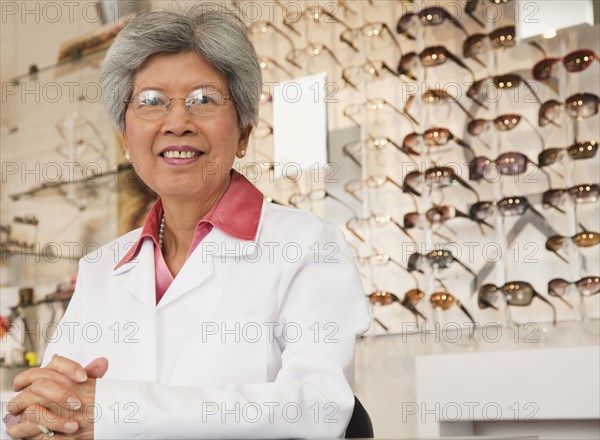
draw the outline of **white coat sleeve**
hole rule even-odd
[[[201,386],[173,386],[150,382],[101,379],[97,381],[95,438],[211,438],[338,438],[343,436],[352,413],[354,401],[352,388],[355,340],[371,325],[367,303],[353,256],[339,228],[324,223],[321,234],[311,243],[320,242],[321,250],[306,249],[301,260],[287,265],[281,277],[279,288],[279,329],[291,322],[299,332],[292,336],[275,335],[282,352],[282,364],[275,381],[268,383],[231,384],[222,390]]]

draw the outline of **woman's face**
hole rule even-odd
[[[140,118],[129,105],[126,112],[124,137],[127,151],[137,173],[144,182],[162,197],[199,196],[201,200],[220,191],[227,180],[236,155],[246,149],[251,129],[240,129],[234,102],[225,99],[223,107],[216,115],[206,118],[199,117],[188,112],[182,99],[173,99],[168,114],[153,120]],[[225,96],[230,96],[224,76],[194,53],[156,55],[149,59],[135,75],[133,97],[141,90],[156,90],[171,98],[185,98],[200,86],[208,83],[214,86]]]

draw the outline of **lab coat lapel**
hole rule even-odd
[[[112,274],[117,280],[117,285],[123,286],[123,289],[131,294],[147,305],[154,306],[156,301],[155,286],[154,248],[152,240],[144,240],[137,256],[131,261],[122,265],[118,269],[114,270]]]
[[[215,273],[215,264],[234,264],[241,261],[244,257],[252,255],[256,252],[256,242],[236,239],[214,227],[201,243],[197,247],[186,261],[181,270],[159,303],[158,308],[164,307],[173,301],[213,280]],[[216,307],[219,296],[218,286],[223,284],[225,280],[215,280],[214,287],[208,289],[201,295],[206,295],[204,304],[209,308]]]

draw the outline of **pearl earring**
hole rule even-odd
[[[239,154],[240,154],[241,157],[245,156],[246,152],[246,150],[241,150]]]
[[[128,162],[130,159],[130,155],[127,151],[125,154],[125,158]]]

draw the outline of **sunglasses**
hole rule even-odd
[[[403,222],[405,229],[424,228],[428,225],[443,225],[449,220],[456,218],[463,218],[468,219],[476,223],[481,227],[481,225],[485,225],[492,229],[494,227],[484,220],[481,220],[465,213],[451,206],[443,205],[438,205],[429,209],[423,214],[416,212],[410,212],[404,215]],[[450,241],[447,237],[442,236],[445,240]],[[440,235],[437,231],[433,231],[436,235]]]
[[[346,144],[342,147],[342,153],[350,159],[357,165],[362,168],[362,164],[357,157],[357,155],[364,146],[369,150],[378,152],[391,145],[399,151],[404,154],[414,163],[417,163],[410,155],[419,155],[419,153],[410,149],[399,145],[388,137],[380,136],[376,137],[370,136],[363,142],[353,142]]]
[[[482,27],[485,27],[485,24],[474,15],[474,13],[480,1],[481,0],[468,0],[465,6],[464,10],[476,23]],[[506,3],[511,0],[487,0],[491,3],[496,4],[502,4]]]
[[[396,302],[411,312],[414,316],[417,323],[419,317],[426,321],[426,317],[420,312],[417,310],[415,302],[418,303],[423,296],[424,298],[424,293],[417,289],[412,289],[405,294],[405,297],[401,300],[394,294],[387,291],[377,290],[368,296],[369,302],[373,305],[386,306]]]
[[[348,209],[354,214],[356,214],[353,208],[347,204],[347,203],[325,190],[314,190],[307,193],[295,193],[290,196],[288,200],[289,204],[295,207],[295,208],[299,208],[301,204],[309,203],[317,201],[321,201],[327,198],[331,199],[342,205]]]
[[[530,305],[534,297],[538,297],[552,308],[553,314],[553,323],[556,324],[556,311],[554,305],[535,290],[530,283],[520,281],[506,282],[502,287],[491,284],[486,284],[480,287],[478,294],[478,305],[482,310],[489,307],[498,310],[494,304],[494,300],[497,294],[498,290],[504,295],[507,305],[521,307]]]
[[[467,126],[467,130],[470,135],[478,137],[484,132],[489,130],[490,127],[494,127],[497,131],[504,132],[513,130],[515,128],[523,121],[532,128],[540,140],[542,148],[546,145],[543,137],[539,130],[524,116],[512,113],[500,115],[493,119],[488,120],[479,118],[470,121]],[[487,143],[483,142],[486,146],[490,147]]]
[[[466,39],[463,44],[463,54],[465,58],[471,58],[484,67],[488,66],[476,56],[479,55],[484,51],[484,41],[488,38],[493,49],[508,49],[516,46],[516,39],[515,26],[511,26],[499,27],[488,34],[482,33],[473,34]],[[546,56],[545,50],[536,42],[530,42],[528,43],[540,51]]]
[[[546,240],[546,249],[554,253],[563,261],[569,265],[569,260],[558,253],[558,252],[565,249],[569,245],[569,240],[576,246],[580,248],[585,247],[591,247],[600,244],[600,234],[596,232],[584,231],[569,237],[558,235],[554,235]]]
[[[476,324],[472,316],[464,306],[460,302],[457,298],[448,292],[444,291],[431,293],[430,300],[431,305],[435,308],[439,308],[442,310],[447,310],[454,306],[459,307],[462,312],[466,315],[473,324]]]
[[[544,126],[551,124],[559,127],[561,126],[554,121],[559,117],[561,109],[565,108],[570,117],[577,120],[593,116],[598,113],[599,103],[599,99],[598,95],[587,93],[579,93],[569,97],[562,103],[556,100],[549,100],[542,104],[539,111],[539,125]]]
[[[542,206],[547,209],[551,207],[564,214],[565,212],[559,205],[563,203],[569,197],[575,204],[584,203],[592,203],[598,201],[600,189],[598,184],[580,184],[569,188],[550,189],[544,192],[542,196]]]
[[[421,61],[422,66],[426,68],[441,65],[450,60],[469,72],[474,79],[474,72],[455,55],[443,46],[431,46],[426,48],[418,54],[415,52],[410,52],[402,55],[398,64],[398,73],[404,75],[413,80],[417,80],[417,78],[412,72],[416,66],[417,58]]]
[[[474,119],[474,116],[453,96],[444,90],[442,89],[428,89],[421,95],[421,99],[424,104],[438,104],[442,102],[455,103],[470,119]],[[415,99],[415,95],[411,95],[407,100],[403,109],[404,113],[412,120],[417,124],[419,124],[414,117],[409,114],[408,110],[412,105]]]
[[[445,9],[442,7],[434,6],[425,8],[418,13],[410,12],[403,14],[397,22],[396,31],[400,34],[411,40],[415,40],[417,38],[408,31],[409,28],[415,17],[419,19],[421,25],[426,26],[439,26],[447,20],[466,35],[468,35],[466,30],[455,16],[451,14]]]
[[[538,80],[543,81],[550,79],[557,64],[562,63],[562,64],[566,71],[571,73],[580,72],[586,69],[595,61],[600,62],[593,50],[588,49],[581,49],[572,52],[560,58],[546,58],[535,64],[532,70],[533,77]]]
[[[503,216],[509,216],[522,215],[529,210],[541,218],[546,221],[545,217],[529,203],[526,197],[520,196],[515,196],[511,197],[506,197],[498,201],[483,201],[473,204],[470,209],[470,216],[477,221],[482,221],[489,218],[494,210],[496,210]]]
[[[555,163],[563,153],[563,151],[566,151],[568,156],[571,160],[581,160],[593,158],[597,154],[598,148],[598,143],[595,141],[579,141],[570,146],[561,148],[559,147],[544,149],[538,156],[538,162],[540,166],[548,166]]]
[[[515,89],[524,84],[528,89],[537,102],[541,104],[541,102],[533,87],[524,79],[519,75],[511,73],[507,74],[489,77],[487,77],[477,81],[470,85],[466,93],[468,97],[472,99],[478,105],[488,110],[488,107],[482,102],[488,99],[488,97],[483,95],[483,91],[488,88],[483,86],[490,81],[497,90]]]
[[[342,80],[348,85],[356,90],[359,90],[357,83],[365,79],[368,81],[372,81],[380,78],[385,72],[389,73],[395,77],[398,77],[398,73],[391,68],[384,60],[367,60],[364,64],[351,66],[344,68],[342,72]]]
[[[349,118],[355,125],[359,126],[364,125],[359,120],[362,110],[365,109],[370,112],[382,112],[387,109],[391,109],[395,113],[408,120],[412,126],[418,123],[412,117],[395,106],[383,98],[376,98],[374,99],[369,99],[363,104],[352,104],[346,107],[343,111],[343,115]]]
[[[383,22],[367,22],[357,28],[348,28],[341,33],[340,40],[348,45],[356,52],[360,51],[356,44],[357,40],[362,36],[374,41],[375,38],[383,39],[384,32],[388,34],[396,48],[401,52],[400,46],[397,40],[387,24]]]
[[[476,274],[468,267],[457,258],[448,250],[436,250],[424,255],[417,252],[411,255],[408,260],[407,267],[410,272],[420,270],[422,265],[426,262],[434,269],[444,269],[449,268],[452,262],[455,262],[461,266],[475,278]]]
[[[550,177],[546,171],[539,167],[539,165],[531,161],[528,157],[521,153],[517,152],[508,152],[500,155],[493,161],[484,156],[479,156],[472,160],[469,166],[469,180],[475,181],[479,181],[483,179],[490,180],[486,175],[486,171],[493,163],[501,175],[514,176],[519,175],[525,172],[529,164],[533,164],[545,174],[551,187],[551,182]]]
[[[420,140],[428,147],[441,147],[453,141],[458,145],[468,150],[474,158],[475,153],[471,146],[448,130],[449,129],[437,127],[426,130],[422,133],[418,133],[414,132],[406,135],[402,143],[402,148],[407,151],[418,154],[418,148],[421,144]]]
[[[432,187],[438,188],[449,187],[455,181],[465,188],[472,192],[479,201],[479,195],[476,190],[458,175],[456,173],[451,167],[438,167],[440,166],[427,169],[423,172],[417,171],[411,171],[405,176],[402,187],[404,191],[420,196],[419,192],[416,188],[421,186],[423,182]]]
[[[557,278],[553,279],[548,282],[548,294],[558,298],[569,307],[573,308],[572,304],[567,301],[564,296],[568,291],[571,286],[575,286],[577,290],[582,297],[588,297],[600,293],[600,277],[596,276],[588,276],[574,282],[569,282],[561,278]]]

